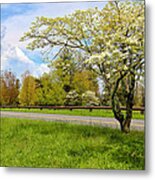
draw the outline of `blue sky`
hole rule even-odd
[[[2,8],[1,17],[2,21],[4,21],[8,18],[15,15],[19,15],[23,14],[32,10],[35,10],[36,9],[38,5],[37,4],[32,6],[32,4],[2,4]]]
[[[9,69],[15,73],[18,78],[28,69],[33,75],[38,76],[45,72],[50,71],[42,56],[39,50],[31,51],[26,49],[26,42],[19,42],[20,37],[22,36],[24,32],[28,31],[31,24],[31,22],[35,20],[36,16],[41,16],[52,17],[63,16],[71,13],[78,9],[86,9],[96,7],[100,8],[104,8],[105,2],[74,2],[62,3],[27,3],[1,4],[1,69],[4,70],[9,70]]]

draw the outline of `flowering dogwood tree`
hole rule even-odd
[[[96,8],[85,10],[77,10],[72,14],[61,17],[54,18],[38,17],[32,24],[29,31],[25,33],[21,40],[24,41],[29,41],[28,48],[32,50],[38,48],[42,48],[46,51],[50,52],[55,48],[60,49],[56,54],[57,57],[60,52],[67,48],[77,50],[83,57],[83,63],[95,72],[102,78],[111,98],[111,102],[115,118],[120,122],[121,130],[124,132],[129,132],[132,115],[132,111],[134,94],[134,88],[136,79],[144,75],[144,2],[140,1],[132,2],[123,2],[116,1],[112,2],[108,2],[102,10]],[[124,99],[126,103],[126,114],[124,115],[121,110],[120,96],[118,94],[118,90],[121,91],[121,95]]]
[[[111,96],[111,102],[113,111],[116,119],[120,122],[121,130],[125,132],[129,132],[132,115],[132,111],[134,95],[134,90],[136,79],[140,78],[144,73],[144,13],[144,9],[143,4],[135,3],[129,3],[125,4],[123,3],[119,5],[118,2],[115,2],[106,7],[106,10],[104,14],[104,18],[105,24],[103,24],[102,28],[104,43],[104,48],[103,52],[94,54],[88,58],[85,62],[91,66],[91,68],[95,70],[102,77]],[[121,111],[120,104],[120,98],[118,92],[122,91],[121,92],[121,99],[123,98],[126,103],[126,112],[125,116]]]

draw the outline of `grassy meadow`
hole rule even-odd
[[[96,109],[91,112],[90,113],[89,109],[75,109],[71,111],[66,109],[59,109],[55,110],[51,109],[41,109],[43,110],[37,109],[30,109],[8,108],[1,108],[2,111],[7,111],[24,112],[31,112],[40,113],[57,114],[70,115],[87,116],[104,117],[114,117],[112,110],[102,109],[103,110],[97,109]],[[144,114],[140,114],[142,113],[139,111],[133,111],[133,119],[139,119],[144,120]]]
[[[94,126],[81,125],[65,123],[50,122],[26,120],[22,119],[6,118],[1,118],[1,166],[7,166],[22,167],[37,167],[60,168],[84,168],[107,169],[139,170],[143,170],[145,165],[144,164],[144,132],[140,132],[134,131],[128,134],[121,133],[119,130]]]

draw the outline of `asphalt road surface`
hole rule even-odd
[[[66,122],[80,124],[85,124],[102,126],[107,127],[116,128],[120,128],[119,124],[120,123],[113,118],[109,118],[88,116],[79,116],[67,115],[51,114],[35,113],[19,112],[15,112],[1,111],[1,117],[7,117],[16,118],[27,119],[38,120],[53,121]],[[131,125],[131,130],[135,130],[142,131],[144,130],[144,120],[132,120]]]

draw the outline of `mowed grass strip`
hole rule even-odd
[[[39,121],[9,118],[1,118],[1,166],[11,167],[26,167],[71,168],[84,168],[107,169],[141,170],[145,169],[144,168],[144,132],[138,132],[134,131],[129,134],[122,133],[118,130],[113,129],[94,126],[81,125],[64,123],[50,122]]]
[[[103,109],[99,110],[99,109],[92,110],[92,112],[89,111],[89,108],[88,110],[86,109],[75,109],[71,111],[72,110],[68,110],[64,109],[63,110],[59,109],[55,110],[51,109],[41,109],[43,110],[37,109],[30,109],[8,108],[1,108],[2,111],[6,111],[23,112],[32,112],[39,113],[56,114],[71,115],[86,116],[103,117],[114,117],[114,115],[112,111],[112,110]],[[144,114],[140,114],[142,113],[139,111],[133,111],[133,119],[139,119],[143,120],[144,118]]]

